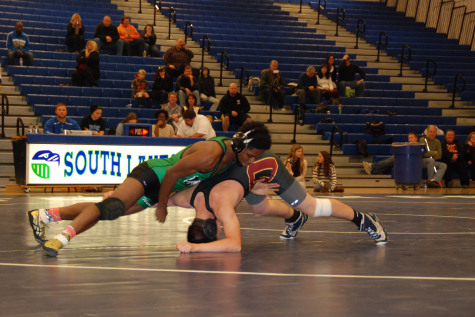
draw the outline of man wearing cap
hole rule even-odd
[[[102,113],[103,111],[101,106],[97,104],[95,104],[90,107],[90,110],[91,114],[87,116],[84,117],[82,121],[80,126],[82,130],[91,130],[93,135],[104,135],[105,133],[105,129],[106,125],[105,121],[102,117],[101,119]]]

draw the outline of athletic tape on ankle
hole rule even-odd
[[[330,199],[316,199],[316,206],[314,216],[315,217],[327,216],[331,216],[332,212],[332,207]]]

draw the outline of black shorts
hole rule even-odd
[[[133,178],[139,181],[142,185],[144,189],[144,196],[141,197],[138,202],[142,207],[146,208],[150,207],[158,202],[158,198],[160,187],[160,182],[155,172],[149,166],[146,161],[145,161],[134,168],[128,177]]]
[[[239,114],[235,117],[231,115],[229,115],[229,119],[231,124],[233,124],[242,125],[247,118],[250,116],[245,113],[237,113]]]

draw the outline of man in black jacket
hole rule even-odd
[[[339,68],[339,75],[338,80],[339,78],[338,87],[340,96],[345,96],[346,87],[348,86],[352,89],[355,89],[355,97],[361,97],[364,95],[365,83],[364,81],[366,76],[365,72],[358,66],[354,64],[351,64],[350,58],[348,54],[343,57],[343,61]],[[360,73],[361,79],[356,81],[355,77],[356,73]]]
[[[455,138],[455,132],[449,129],[446,133],[445,139],[442,143],[442,161],[447,165],[447,169],[444,176],[446,187],[448,187],[452,179],[453,170],[459,174],[461,186],[468,189],[470,183],[467,172],[467,166],[464,159],[462,145]]]
[[[248,113],[250,110],[250,105],[246,97],[238,93],[238,89],[237,84],[231,83],[229,87],[228,91],[224,97],[221,100],[218,107],[223,115],[223,119],[222,123],[223,127],[223,130],[227,132],[231,123],[236,124],[240,126],[251,121],[251,119]]]
[[[108,16],[104,16],[103,22],[98,24],[95,31],[94,38],[97,44],[99,52],[100,52],[102,48],[115,49],[116,55],[121,56],[123,52],[124,42],[120,38],[116,25],[111,24],[111,18]]]

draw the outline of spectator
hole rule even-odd
[[[468,188],[470,184],[469,178],[467,174],[467,167],[465,157],[464,159],[463,147],[455,138],[455,131],[450,129],[446,131],[445,139],[442,143],[442,161],[447,165],[447,169],[444,178],[446,187],[448,187],[452,179],[452,172],[456,172],[460,178],[460,182],[463,188]]]
[[[82,49],[83,50],[86,44],[84,35],[85,31],[85,27],[82,23],[80,15],[78,13],[74,13],[72,16],[70,21],[67,26],[67,32],[65,40],[65,43],[69,52],[79,53]]]
[[[468,136],[468,137],[463,147],[463,153],[471,174],[472,186],[475,182],[475,132],[471,132]]]
[[[19,64],[23,63],[24,66],[32,66],[34,57],[33,54],[30,50],[29,38],[23,31],[23,26],[22,22],[17,22],[15,26],[15,31],[10,32],[7,36],[6,47],[7,45],[7,65],[15,65],[15,59],[19,59]]]
[[[138,118],[136,114],[132,112],[125,117],[125,119],[120,122],[117,126],[115,135],[119,136],[123,136],[127,134],[124,133],[124,125],[128,123],[133,124],[138,122]]]
[[[162,66],[156,69],[154,84],[152,88],[151,94],[151,98],[158,101],[160,105],[166,103],[168,98],[168,94],[173,90],[173,85],[172,78],[168,74],[165,67]]]
[[[313,173],[312,171],[314,186],[314,192],[331,192],[335,190],[337,181],[336,170],[333,162],[328,152],[326,151],[321,151],[318,155],[317,160],[313,167]]]
[[[284,162],[285,167],[286,167],[290,174],[294,176],[297,181],[306,189],[306,185],[305,178],[307,170],[307,162],[304,158],[303,147],[295,143],[291,148],[287,158]]]
[[[364,82],[366,75],[364,71],[358,66],[354,64],[351,64],[350,58],[348,54],[344,55],[342,63],[339,68],[339,83],[338,81],[339,92],[341,96],[345,96],[346,87],[348,86],[352,89],[355,89],[355,96],[360,97],[364,96],[365,82]],[[361,79],[357,81],[355,79],[356,73],[360,73]]]
[[[334,55],[328,55],[325,62],[328,66],[328,73],[330,74],[331,80],[335,83],[337,82],[336,77],[337,77],[335,63],[335,59]]]
[[[145,43],[144,38],[141,37],[140,34],[133,25],[130,24],[130,17],[124,15],[121,19],[121,23],[117,29],[120,38],[123,42],[124,47],[126,56],[131,56],[132,49],[135,49],[137,53],[135,54],[138,56],[142,56],[146,55],[145,48]]]
[[[174,92],[170,92],[168,95],[168,103],[164,105],[162,105],[161,109],[167,111],[168,115],[169,115],[169,119],[167,123],[171,124],[174,128],[176,132],[180,119],[181,121],[182,115],[182,107],[178,105],[177,104],[177,94]]]
[[[76,58],[77,64],[76,70],[72,74],[72,81],[74,85],[81,86],[85,86],[84,80],[88,80],[92,87],[98,87],[97,81],[100,77],[100,71],[99,67],[100,63],[100,58],[96,42],[91,40],[87,42],[86,49],[81,51]]]
[[[201,108],[197,106],[197,101],[195,95],[189,95],[186,100],[186,104],[182,107],[182,113],[188,110],[194,110],[196,114],[199,114]]]
[[[143,38],[145,45],[145,50],[147,55],[150,56],[156,57],[160,57],[160,51],[156,44],[156,42],[157,38],[152,24],[147,24],[141,34],[141,38]]]
[[[81,129],[76,121],[67,117],[67,108],[65,104],[60,102],[56,106],[55,111],[56,117],[50,119],[46,122],[44,126],[43,133],[48,134],[62,134],[66,131],[75,130],[81,130]]]
[[[318,82],[315,73],[315,69],[313,66],[309,66],[305,73],[301,74],[298,81],[297,94],[299,98],[299,104],[305,108],[306,100],[307,96],[310,96],[313,104],[319,104],[321,97],[320,92],[318,88]]]
[[[190,66],[191,60],[194,56],[194,53],[188,49],[184,39],[181,38],[176,41],[176,46],[169,48],[166,52],[164,56],[165,65],[167,68],[167,72],[171,75],[172,79],[177,77],[183,73],[186,66]]]
[[[198,83],[195,76],[193,76],[192,71],[192,66],[186,66],[184,70],[183,74],[178,77],[176,83],[176,90],[178,94],[179,101],[181,106],[184,106],[186,102],[188,96],[192,94],[196,97],[197,105],[200,106],[200,96],[198,88]]]
[[[285,84],[284,80],[278,68],[278,61],[272,60],[270,64],[270,68],[264,69],[261,73],[260,87],[259,91],[260,93],[260,97],[275,110],[279,110],[283,109],[284,105],[285,97],[285,89],[284,91]]]
[[[220,101],[216,98],[214,78],[210,74],[208,67],[204,67],[201,72],[201,74],[198,79],[198,85],[200,96],[201,101],[206,102],[208,101],[212,103],[212,105],[210,108],[211,111],[216,111]]]
[[[328,71],[329,66],[326,64],[322,64],[317,74],[317,79],[319,88],[322,93],[322,96],[328,100],[334,105],[339,103],[339,95],[338,90],[336,84],[332,80],[330,73]]]
[[[155,107],[153,104],[151,99],[148,93],[148,88],[149,86],[147,80],[145,79],[146,73],[145,69],[140,69],[136,75],[134,75],[134,80],[133,80],[131,85],[132,93],[132,97],[136,99],[138,103],[138,108],[143,108],[143,100],[146,99],[149,105],[149,107]]]
[[[183,113],[183,119],[179,125],[177,133],[177,137],[190,137],[203,138],[208,139],[216,136],[215,132],[211,125],[210,121],[204,116],[200,114],[197,115],[193,110],[188,110]]]
[[[86,116],[83,118],[80,126],[82,130],[86,130],[91,131],[93,135],[104,135],[105,131],[106,124],[104,119],[102,117],[101,119],[102,113],[103,111],[101,106],[97,104],[95,104],[90,107],[90,110],[91,114]]]
[[[223,116],[222,127],[223,125],[223,130],[227,132],[229,129],[230,124],[236,124],[242,126],[243,124],[252,121],[248,113],[250,110],[250,105],[246,97],[238,93],[238,89],[237,84],[231,83],[225,96],[224,95],[219,104],[219,108]]]
[[[166,122],[170,119],[169,118],[167,111],[163,110],[157,110],[154,116],[157,121],[157,123],[152,126],[153,136],[156,137],[174,137],[175,135],[175,131],[172,125],[171,125]]]
[[[427,135],[419,139],[419,142],[426,145],[427,151],[424,155],[424,158],[431,158],[428,160],[427,167],[428,179],[427,186],[433,188],[441,188],[441,182],[447,168],[446,164],[440,161],[442,157],[442,150],[441,143],[436,137],[437,131],[437,127],[431,124],[427,129]]]
[[[103,48],[115,50],[116,55],[120,56],[123,54],[124,42],[120,38],[116,25],[111,24],[111,19],[109,16],[105,16],[102,23],[99,23],[96,27],[94,36],[94,40],[97,44],[98,49],[99,53]]]

